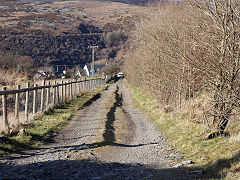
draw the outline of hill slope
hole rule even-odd
[[[33,59],[36,63],[41,64],[49,63],[52,64],[84,64],[89,61],[91,61],[90,52],[88,46],[93,44],[99,46],[98,57],[100,58],[104,58],[108,57],[109,48],[101,52],[106,46],[105,41],[106,33],[114,31],[125,31],[126,33],[133,28],[133,23],[139,12],[143,10],[143,7],[134,6],[126,4],[111,2],[83,1],[56,1],[46,0],[42,1],[24,0],[19,1],[0,1],[0,8],[1,12],[0,21],[0,54],[4,55],[10,53],[27,56]]]

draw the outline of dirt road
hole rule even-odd
[[[172,168],[177,164],[169,158],[170,152],[167,146],[164,137],[156,131],[155,127],[147,121],[147,117],[143,116],[141,112],[133,106],[129,93],[123,81],[120,81],[112,85],[105,91],[95,96],[83,109],[78,111],[69,124],[53,138],[52,142],[45,145],[35,150],[22,153],[18,155],[14,155],[0,159],[0,179],[3,178],[53,179],[147,179],[196,179],[197,175],[191,170],[176,168]]]

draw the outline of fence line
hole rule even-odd
[[[17,85],[16,89],[12,90],[7,90],[5,85],[0,93],[0,97],[2,97],[2,107],[0,111],[0,115],[2,115],[2,123],[0,128],[1,132],[9,132],[10,129],[17,129],[21,124],[25,124],[38,115],[42,114],[51,108],[65,103],[70,100],[72,100],[82,93],[84,91],[89,91],[95,88],[100,85],[105,83],[105,79],[101,78],[97,78],[93,79],[89,79],[74,81],[63,82],[63,79],[59,85],[55,80],[53,83],[44,81],[40,87],[36,83],[31,88],[29,82],[27,83],[27,87],[21,89],[20,85]],[[20,113],[21,111],[24,117],[20,118]],[[15,118],[10,121],[10,117]]]

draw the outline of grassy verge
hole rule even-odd
[[[37,146],[43,142],[49,140],[53,136],[56,131],[60,129],[70,121],[72,116],[75,114],[78,109],[83,108],[86,103],[88,102],[95,96],[105,89],[107,85],[105,85],[100,87],[95,90],[89,92],[85,92],[74,100],[64,105],[54,109],[52,109],[47,112],[42,116],[35,119],[26,127],[24,133],[19,133],[18,135],[11,137],[5,137],[0,139],[0,154],[4,154],[22,151],[27,149],[31,149]]]
[[[135,105],[145,113],[149,115],[152,122],[157,126],[158,130],[165,134],[166,138],[168,139],[168,143],[172,146],[188,160],[192,160],[194,164],[188,166],[196,167],[203,170],[203,177],[209,178],[213,178],[238,179],[240,176],[240,135],[234,134],[230,137],[219,137],[211,140],[207,140],[204,138],[206,134],[206,129],[200,117],[194,117],[190,116],[187,112],[182,111],[178,113],[165,113],[162,109],[160,104],[152,97],[138,88],[129,83],[126,83],[131,95]],[[231,127],[233,130],[233,132],[239,132],[240,128],[239,123]]]

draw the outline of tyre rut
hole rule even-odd
[[[105,91],[98,95],[86,104],[84,108],[79,110],[68,125],[54,137],[52,143],[47,144],[33,151],[29,151],[18,155],[14,155],[0,160],[0,178],[7,178],[46,179],[50,178],[57,179],[153,179],[192,179],[198,177],[193,174],[189,174],[187,170],[171,168],[175,163],[169,157],[166,142],[164,136],[158,133],[153,125],[147,121],[147,117],[143,116],[141,112],[133,106],[129,93],[122,80],[112,85]]]

